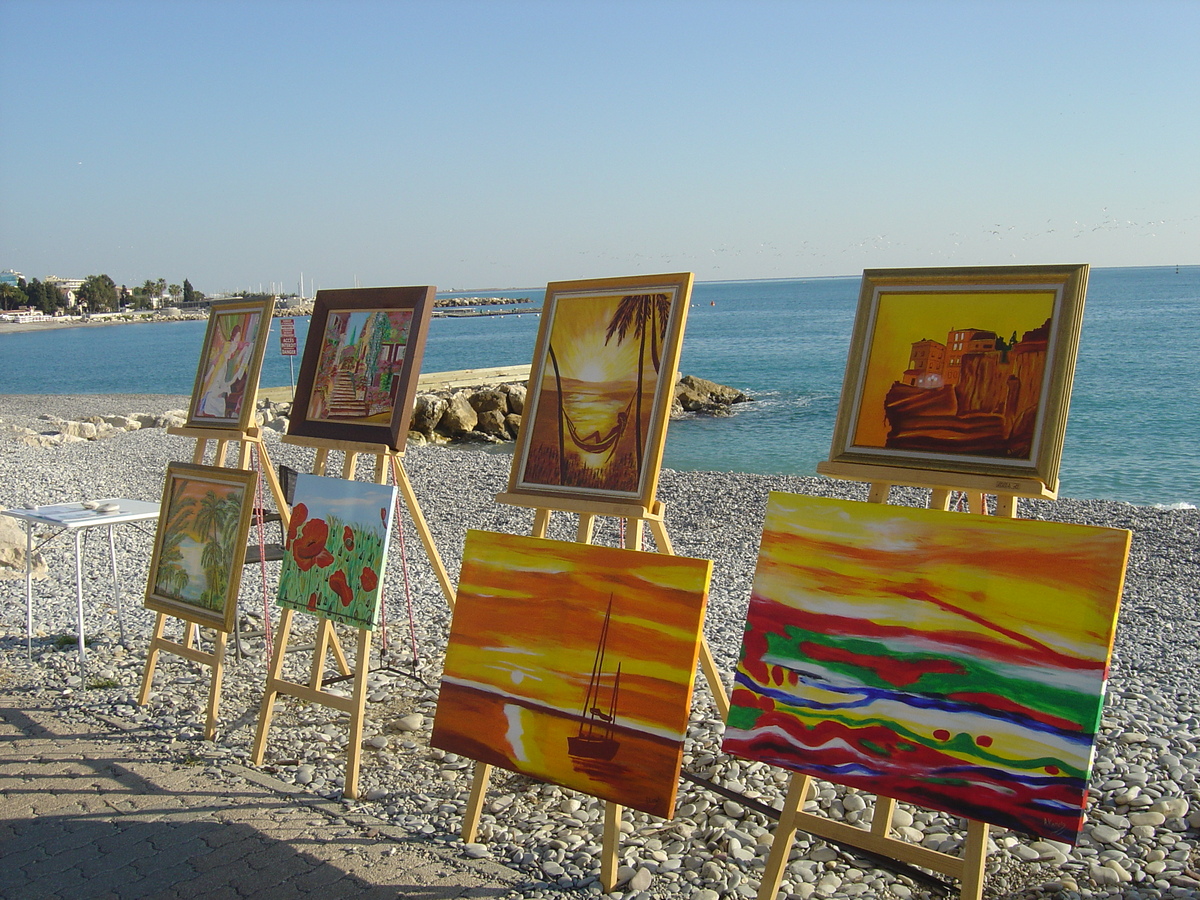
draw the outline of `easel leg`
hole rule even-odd
[[[536,510],[531,535],[536,538],[545,538],[547,533],[549,524],[551,511],[548,509],[540,508]]]
[[[967,838],[963,856],[964,864],[960,895],[960,900],[980,900],[984,884],[989,824],[968,819]]]
[[[428,558],[449,605],[453,610],[456,593],[456,589],[443,563],[404,467],[400,460],[393,458],[393,476],[406,502],[411,517],[423,544]]]
[[[152,684],[152,680],[160,651],[159,644],[163,636],[166,617],[162,612],[156,614],[156,618],[148,651],[144,671],[143,680],[137,701],[139,706],[146,705]]]
[[[949,489],[939,488],[932,488],[928,509],[948,511],[950,506],[951,492]]]
[[[876,801],[870,830],[873,835],[884,838],[889,836],[896,805],[895,799],[876,794]]]
[[[620,826],[623,810],[622,806],[607,800],[605,804],[604,827],[602,841],[601,872],[601,886],[606,893],[614,890],[616,886],[618,867],[618,848],[620,836]]]
[[[580,513],[576,538],[577,543],[590,544],[594,535],[595,515],[587,513]]]
[[[802,809],[807,797],[810,779],[807,775],[792,774],[790,783],[761,882],[757,900],[773,900],[778,893],[787,864],[797,827],[797,815]]]
[[[264,696],[260,708],[259,720],[251,753],[251,761],[256,765],[261,765],[265,749],[265,742],[274,710],[274,703],[279,691],[275,687],[276,682],[280,680],[286,648],[292,624],[293,610],[284,607],[281,613],[275,645],[268,674]]]
[[[207,445],[207,439],[197,439],[196,445],[194,449],[192,463],[198,465],[203,464]]]
[[[997,495],[996,502],[995,516],[1006,518],[1017,518],[1017,500],[1016,496],[1009,494]]]
[[[464,843],[472,843],[476,841],[479,821],[482,813],[483,803],[491,773],[492,765],[476,761],[470,794],[464,813],[461,834],[461,838]]]
[[[869,487],[868,502],[887,504],[890,492],[891,484],[884,482],[872,482]]]
[[[701,667],[709,686],[720,717],[723,721],[728,718],[730,707],[730,701],[721,678],[706,637],[702,633],[700,645],[700,659]]]
[[[358,797],[358,779],[365,712],[367,677],[369,670],[369,657],[372,632],[368,629],[359,629],[353,695],[354,709],[350,716],[346,774],[342,795],[353,800]]]
[[[985,497],[982,491],[967,491],[968,505],[969,512],[973,514],[986,515],[987,513],[985,501]]]
[[[205,733],[205,739],[210,741],[214,740],[217,715],[223,678],[224,660],[226,649],[227,633],[218,630],[214,648],[214,660],[207,710]]]
[[[656,519],[650,519],[649,523],[652,534],[660,552],[671,555],[675,555],[673,545],[666,530],[665,524],[662,520]]]
[[[625,549],[641,550],[643,545],[645,520],[639,518],[627,519],[627,526],[625,538]]]

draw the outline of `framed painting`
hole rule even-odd
[[[517,444],[509,487],[509,492],[619,502],[639,502],[648,509],[654,501],[693,277],[691,273],[551,283],[547,288],[531,370],[525,413]]]
[[[395,509],[396,487],[302,474],[297,476],[287,544],[280,574],[278,603],[281,607],[310,612],[352,627],[373,630],[378,623],[385,566]]]
[[[252,471],[173,462],[168,465],[144,602],[147,608],[225,632],[233,632],[236,620],[236,606],[254,502],[257,473]]]
[[[1130,540],[1129,531],[771,493],[723,745],[726,752],[922,806],[1074,844],[1083,821]]]
[[[712,565],[711,561],[521,536],[468,531],[431,741],[433,746],[669,819],[673,812]]]
[[[261,301],[234,301],[212,305],[192,395],[187,424],[191,427],[226,429],[245,431],[253,426],[259,378],[275,301],[269,299]]]
[[[865,270],[829,461],[1035,480],[1056,491],[1088,276],[1088,266]]]
[[[382,445],[398,450],[404,450],[436,287],[432,286],[412,287],[360,288],[318,291],[303,354],[288,434]]]

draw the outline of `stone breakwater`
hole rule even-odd
[[[1134,538],[1089,799],[1088,822],[1077,847],[992,829],[985,896],[992,898],[1196,898],[1200,885],[1200,545],[1200,511],[1147,509],[1109,501],[1020,501],[1021,517],[1129,528]],[[407,575],[399,553],[392,553],[385,580],[388,614],[386,664],[371,671],[359,801],[339,800],[347,730],[332,711],[286,700],[275,717],[263,769],[303,790],[341,803],[347,817],[367,812],[415,840],[445,843],[464,855],[494,858],[519,870],[529,881],[506,897],[597,896],[603,804],[589,797],[497,770],[489,790],[478,844],[462,845],[457,838],[473,764],[428,746],[450,612],[410,530]],[[273,615],[277,567],[267,567],[266,583],[256,568],[243,575],[239,622],[246,655],[227,666],[217,740],[201,741],[208,677],[177,657],[162,660],[147,707],[135,703],[153,616],[138,604],[148,562],[151,537],[132,528],[119,528],[116,541],[126,592],[126,647],[119,644],[106,552],[93,544],[84,555],[91,665],[81,680],[73,642],[57,638],[75,633],[73,552],[63,540],[43,548],[49,573],[35,585],[35,636],[32,662],[25,658],[23,585],[0,580],[0,679],[9,693],[54,705],[64,723],[117,720],[136,728],[148,749],[188,766],[199,764],[235,796],[250,749],[266,670],[261,624],[265,607]],[[755,895],[775,824],[749,806],[684,780],[673,821],[627,812],[622,823],[619,900],[734,900]],[[706,634],[727,684],[738,650],[768,490],[865,499],[865,487],[826,479],[664,471],[659,489],[677,552],[715,561]],[[157,500],[168,461],[190,459],[193,443],[154,427],[42,447],[0,434],[0,507],[113,496]],[[494,502],[507,483],[509,459],[468,446],[410,449],[404,462],[442,557],[456,579],[466,528],[528,534],[534,513]],[[844,848],[801,834],[784,875],[786,896],[794,898],[905,898],[942,896],[926,883]],[[697,686],[684,757],[685,772],[773,806],[781,804],[787,774],[720,753],[721,726],[702,678]],[[65,398],[0,396],[0,420],[36,430],[42,414],[77,422],[89,415],[185,406],[186,398],[112,397]],[[961,821],[902,803],[894,823],[908,840],[950,852],[963,845]],[[869,823],[873,797],[822,781],[808,806],[843,822]],[[270,430],[266,438],[273,461],[307,472],[312,451],[280,443]],[[574,517],[555,514],[550,537],[573,539]],[[894,489],[892,501],[923,506],[927,493]],[[289,677],[306,677],[305,654],[288,654]],[[600,520],[597,541],[615,544],[616,523]]]
[[[414,445],[459,442],[499,442],[516,440],[525,409],[526,387],[522,382],[417,394],[410,423],[409,444]],[[18,424],[6,423],[0,417],[0,435],[16,439],[30,446],[46,447],[75,442],[101,440],[123,433],[149,428],[181,427],[187,423],[188,409],[186,405],[159,413],[130,412],[84,415],[77,419],[65,419],[51,412],[41,413],[33,423]],[[695,415],[729,415],[734,404],[751,400],[742,391],[686,374],[678,380],[674,392],[672,416]],[[256,413],[256,422],[260,427],[285,434],[288,429],[291,403],[262,400]]]

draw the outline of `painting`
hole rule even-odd
[[[288,434],[385,446],[401,451],[405,446],[435,292],[434,286],[412,287],[362,288],[318,291],[302,359]]]
[[[274,300],[236,301],[212,304],[192,395],[187,424],[191,427],[226,429],[245,431],[253,426],[259,378],[273,310]]]
[[[726,752],[922,806],[1074,844],[1082,826],[1130,539],[1129,531],[771,493],[723,746]]]
[[[553,283],[548,286],[538,334],[523,424],[518,440],[509,488],[510,492],[640,503],[648,509],[654,500],[693,276],[685,274]]]
[[[252,471],[172,462],[168,466],[144,603],[147,608],[229,633],[235,628],[237,600],[253,508],[257,473]]]
[[[352,627],[373,630],[378,623],[386,557],[394,517],[396,490],[394,486],[302,474],[297,476],[293,505],[278,592],[278,602],[281,607],[310,612]]]
[[[1088,276],[1087,265],[1070,266],[865,270],[830,457],[831,462],[860,463],[1037,480],[1056,493],[1059,468]]]
[[[433,746],[669,819],[673,813],[712,563],[707,560],[469,530],[431,740]]]

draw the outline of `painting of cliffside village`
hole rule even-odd
[[[344,422],[349,421],[367,424],[385,424],[390,422],[396,401],[396,391],[403,368],[413,309],[363,311],[331,311],[327,319],[320,352],[320,357],[306,414],[310,421]]]
[[[1034,449],[1046,375],[1054,299],[1053,292],[1019,294],[973,295],[895,293],[880,296],[866,377],[854,437],[855,446],[893,450],[976,456],[1018,461],[1030,459]]]

